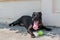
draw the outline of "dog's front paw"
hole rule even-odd
[[[30,36],[33,38],[37,37],[33,34]]]

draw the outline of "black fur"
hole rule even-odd
[[[9,24],[9,26],[10,26],[14,25],[13,26],[17,25],[24,26],[27,30],[27,32],[32,36],[30,37],[35,38],[35,35],[33,33],[33,29],[34,31],[33,27],[32,29],[34,21],[37,21],[35,20],[39,21],[39,29],[37,30],[42,29],[46,29],[47,31],[51,31],[51,29],[49,28],[44,27],[42,23],[42,13],[40,12],[33,12],[32,17],[30,16],[26,16],[26,15],[21,17],[15,21]]]

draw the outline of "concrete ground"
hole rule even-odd
[[[25,28],[23,27],[18,26],[10,27],[9,28],[8,24],[1,24],[0,22],[0,40],[60,40],[60,28],[57,28],[51,27],[53,30],[49,32],[44,30],[43,30],[45,35],[43,36],[39,36],[41,37],[37,36],[37,32],[34,32],[34,33],[36,36],[36,38],[31,38],[29,34],[27,33]]]

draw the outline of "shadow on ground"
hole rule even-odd
[[[19,30],[15,33],[21,33],[22,35],[25,34],[26,35],[27,34],[27,30],[23,27],[17,26],[17,25],[15,26],[11,26],[11,27],[7,24],[0,23],[0,29],[4,29],[5,28],[11,30],[9,31],[14,31]]]

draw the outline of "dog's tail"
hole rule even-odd
[[[11,23],[10,22],[9,26],[14,26],[18,24],[18,21],[15,21]]]
[[[20,18],[15,21],[9,24],[9,26],[12,26],[19,25],[21,21],[21,18]]]
[[[15,26],[16,24],[17,23],[13,22],[8,25],[10,26]]]
[[[13,24],[14,23],[10,23],[9,26],[12,26]]]

